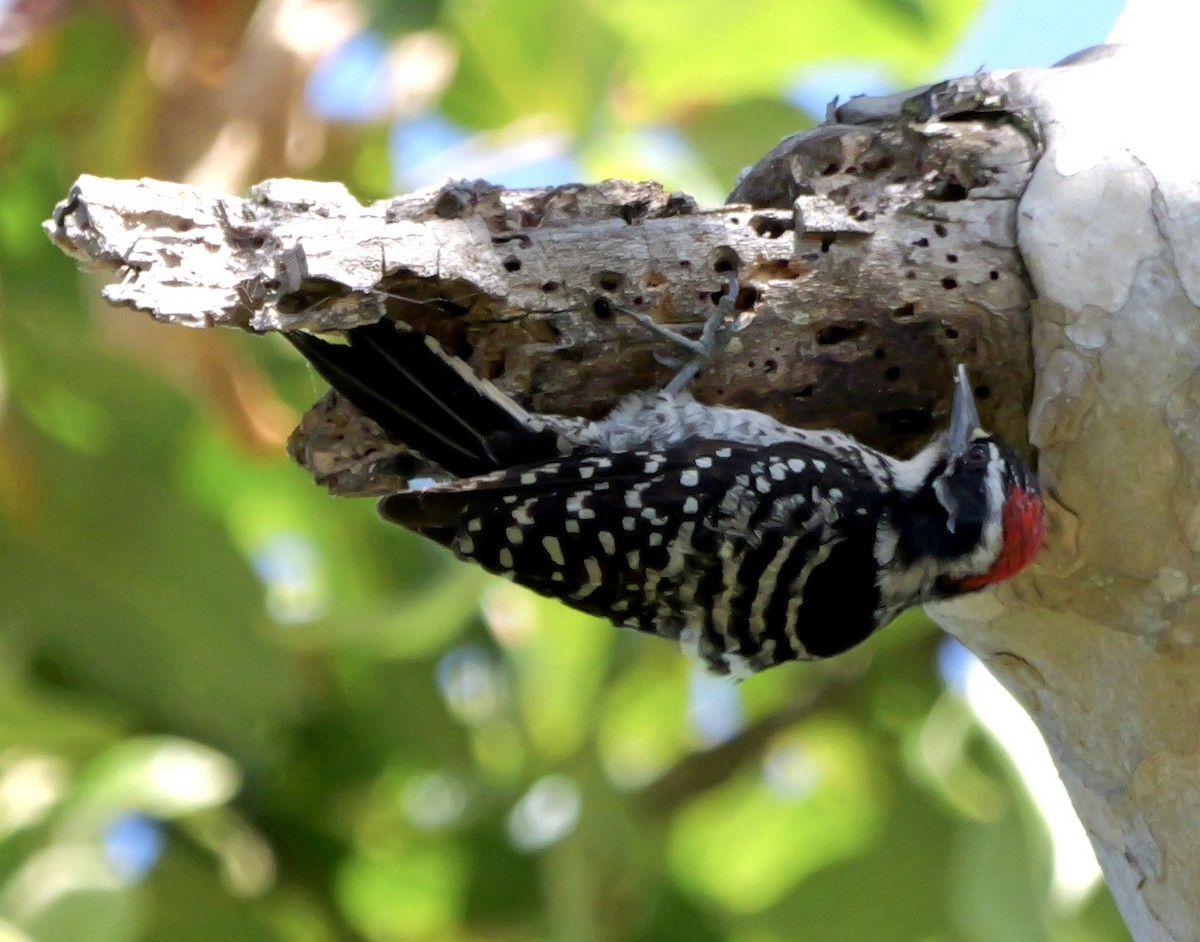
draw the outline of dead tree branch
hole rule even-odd
[[[860,98],[843,109],[846,120],[788,139],[747,174],[726,206],[706,209],[655,184],[618,181],[511,192],[482,182],[460,182],[363,206],[340,185],[275,179],[256,186],[248,199],[204,194],[175,184],[82,177],[45,227],[52,240],[83,263],[115,274],[105,297],[169,323],[266,331],[297,327],[327,331],[392,316],[430,333],[525,404],[539,411],[597,416],[629,391],[660,385],[670,372],[655,360],[656,341],[621,310],[640,311],[669,324],[702,324],[731,273],[741,282],[738,308],[755,312],[755,323],[692,388],[700,400],[755,407],[801,427],[837,426],[892,452],[911,452],[945,421],[953,363],[966,361],[994,426],[1021,442],[1032,384],[1027,281],[1016,248],[1016,207],[1037,149],[1003,111],[944,116],[943,105],[981,98],[981,77],[964,83],[870,107]],[[293,451],[339,493],[377,493],[389,489],[392,451],[374,428],[330,400],[305,419]]]

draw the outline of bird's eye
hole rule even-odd
[[[978,442],[971,445],[966,452],[962,460],[965,467],[976,469],[985,468],[991,458],[991,450],[989,446],[986,442]]]

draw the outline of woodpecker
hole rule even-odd
[[[334,388],[394,440],[445,471],[444,479],[428,487],[403,489],[380,500],[381,516],[450,548],[459,558],[621,626],[679,640],[717,673],[745,675],[788,661],[826,658],[853,647],[913,605],[975,591],[1015,575],[1032,561],[1045,539],[1045,512],[1035,475],[1011,448],[982,429],[965,368],[957,367],[951,424],[911,460],[895,459],[836,431],[798,430],[753,410],[705,406],[674,384],[663,391],[632,394],[600,421],[530,413],[427,336],[386,321],[345,331],[345,343],[332,343],[295,330],[284,334]]]

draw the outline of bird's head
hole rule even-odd
[[[913,495],[913,512],[923,519],[914,528],[918,540],[904,555],[921,556],[938,561],[937,595],[951,595],[979,589],[1016,575],[1032,562],[1046,540],[1045,509],[1035,474],[1011,447],[982,429],[974,397],[964,366],[957,366],[950,430],[933,441],[911,464],[923,472]]]

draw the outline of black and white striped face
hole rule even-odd
[[[952,457],[942,475],[931,484],[947,515],[947,531],[940,551],[945,563],[939,578],[939,587],[949,594],[981,588],[1015,575],[1031,562],[1044,543],[1046,529],[1045,512],[1036,475],[1012,449],[994,437],[978,431],[961,455]]]
[[[829,656],[855,645],[877,627],[878,599],[872,553],[880,492],[871,477],[802,442],[781,443],[769,451],[736,443],[690,440],[660,452],[645,450],[573,457],[532,467],[518,468],[384,499],[380,509],[385,518],[416,529],[450,547],[460,556],[539,592],[626,626],[685,641],[718,672],[748,672],[791,659]]]
[[[904,600],[916,596],[926,601],[970,591],[1013,576],[1030,562],[1045,539],[1044,511],[1035,475],[1011,448],[981,430],[975,430],[958,450],[943,436],[905,466],[897,478],[904,483],[892,492],[891,507],[880,528],[875,554],[883,597]]]

